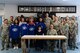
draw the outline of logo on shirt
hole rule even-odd
[[[18,29],[17,28],[13,28],[12,31],[16,32]]]
[[[32,31],[35,29],[33,28],[28,29],[31,31]]]
[[[40,27],[43,28],[43,26]]]
[[[46,23],[50,23],[50,20],[47,20]]]
[[[25,30],[28,28],[25,26],[22,27],[24,31]]]

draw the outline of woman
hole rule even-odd
[[[61,35],[63,35],[67,37],[67,32],[68,28],[67,30],[68,26],[66,23],[65,19],[64,18],[61,22],[59,28],[60,26],[60,31]],[[68,37],[66,40],[62,40],[61,42],[62,48],[62,52],[65,53],[66,53],[66,51],[68,44]]]
[[[54,22],[55,16],[53,14],[51,18],[52,18],[52,24]]]
[[[56,47],[57,42],[52,40],[49,40],[48,42],[47,40],[48,48],[50,51],[53,51],[54,47]],[[54,28],[53,24],[51,24],[49,30],[47,31],[47,35],[55,35],[56,37],[57,33],[57,32]]]
[[[59,23],[58,18],[57,15],[54,19],[53,26],[54,24],[54,28],[57,32],[59,35],[58,31],[59,33],[59,27],[60,21]]]
[[[12,16],[10,16],[9,23],[10,26],[13,22],[14,20],[14,17]]]
[[[69,26],[69,45],[70,49],[73,49],[73,51],[76,47],[76,42],[75,44],[76,40],[76,32],[75,34],[76,29],[75,31],[76,27],[74,23],[74,21],[71,21],[70,25]]]
[[[8,37],[9,33],[9,28],[8,19],[4,19],[4,21],[1,27],[1,31],[2,31],[1,35],[2,45],[2,49],[0,50],[4,50],[5,48],[5,44],[6,46],[6,50],[8,50],[9,42],[9,35]]]
[[[49,27],[49,25],[53,23],[52,22],[51,18],[50,18],[48,13],[46,13],[44,20],[44,22],[48,31]]]
[[[13,23],[10,27],[10,32],[9,30],[10,34],[10,39],[12,40],[12,44],[14,48],[14,49],[18,49],[18,46],[20,34],[20,28],[18,24],[19,24],[18,20],[16,20],[18,19],[14,20],[14,25]]]

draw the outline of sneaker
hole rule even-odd
[[[8,48],[5,49],[8,50]]]
[[[78,49],[77,45],[76,48],[77,49]]]
[[[15,49],[16,49],[16,47],[12,48]]]
[[[18,47],[15,48],[18,49]]]

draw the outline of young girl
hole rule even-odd
[[[28,31],[28,35],[35,35],[35,26],[34,19],[35,18],[31,17],[29,19]]]
[[[23,24],[25,21],[24,17],[23,19],[22,17],[20,23],[19,21],[19,26]]]
[[[44,41],[42,40],[36,40],[35,48],[36,47],[35,49],[37,50],[41,49],[39,50],[42,50],[44,45]],[[38,26],[36,33],[36,35],[44,35],[44,31],[43,31],[41,26]]]
[[[29,17],[29,22],[28,25],[29,23],[28,28],[28,35],[35,35],[35,26],[34,19],[31,15],[31,17]],[[30,46],[33,47],[34,47],[34,40],[30,40],[30,44],[31,42]]]
[[[19,38],[20,32],[20,28],[18,24],[18,20],[16,20],[18,19],[14,20],[14,25],[13,23],[10,27],[10,39],[12,39],[12,42],[14,49],[18,49]]]
[[[36,27],[41,26],[42,29],[45,33],[46,35],[46,25],[44,23],[43,18],[39,18],[39,22],[36,22]]]
[[[29,20],[27,16],[26,18],[26,22],[27,24]]]
[[[9,33],[8,29],[9,31],[8,19],[4,19],[4,21],[1,27],[1,31],[2,31],[1,35],[2,45],[2,49],[0,50],[4,50],[5,44],[6,46],[6,50],[8,50],[9,38]]]
[[[20,22],[21,22],[21,17],[19,15],[16,19]]]
[[[20,26],[20,31],[21,35],[20,33],[21,36],[26,35],[28,35],[28,25],[24,20],[24,18],[22,18],[22,24]]]

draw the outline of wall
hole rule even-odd
[[[4,4],[0,4],[0,16],[3,16],[4,14],[4,7],[5,5]]]
[[[21,15],[21,14],[25,16],[32,16],[30,15],[35,16],[38,14],[34,13],[18,13],[17,9],[18,5],[14,4],[5,4],[5,8],[3,9],[5,9],[5,13],[4,13],[6,18],[12,15],[15,16]],[[80,16],[80,6],[77,6],[77,13],[56,13],[57,17],[58,16],[64,17],[68,15],[69,16],[75,15],[76,16]]]
[[[14,4],[15,5],[11,4],[5,4],[4,13],[3,10],[1,14],[3,14],[5,18],[9,18],[11,16],[18,16],[22,15],[27,16],[35,16],[36,18],[37,14],[35,13],[18,13],[17,10],[18,5]],[[71,17],[72,15],[76,15],[74,16],[79,17],[78,19],[78,23],[80,23],[80,18],[79,20],[80,17],[80,6],[77,6],[77,13],[58,13],[55,15],[63,17],[67,16],[67,15]],[[77,36],[77,42],[80,42],[80,31],[79,33],[80,29],[80,24],[78,27],[79,31],[77,32],[79,32]]]
[[[16,4],[12,5],[14,4],[5,4],[5,18],[9,18],[11,16],[18,16],[22,15],[27,16],[35,16],[36,18],[37,14],[35,13],[18,13],[17,8],[18,10],[18,6]]]

